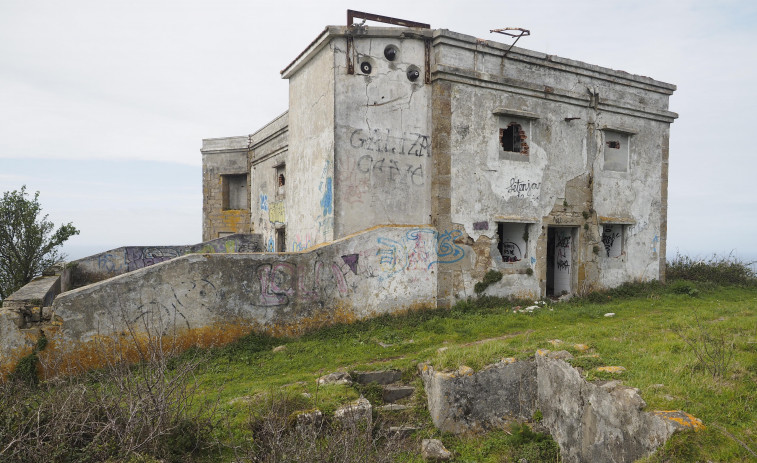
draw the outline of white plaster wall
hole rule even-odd
[[[627,280],[657,278],[659,271],[659,258],[655,245],[659,242],[662,142],[668,131],[669,123],[599,109],[589,105],[589,92],[601,87],[599,102],[618,107],[632,107],[653,103],[659,111],[666,110],[668,94],[654,92],[655,85],[617,79],[613,82],[604,81],[595,76],[597,67],[562,59],[558,66],[548,62],[541,65],[527,62],[530,56],[515,57],[505,62],[478,48],[466,45],[462,48],[436,47],[436,60],[440,69],[475,70],[482,80],[465,75],[469,83],[452,84],[451,172],[452,176],[452,222],[463,226],[467,234],[476,241],[484,234],[496,242],[496,221],[533,220],[528,246],[529,264],[538,275],[538,265],[544,265],[535,257],[538,234],[547,232],[542,219],[566,199],[566,183],[582,175],[594,175],[594,207],[598,216],[634,218],[635,224],[628,227],[624,243],[627,255],[622,259],[600,259],[600,274],[598,283],[602,286],[615,286]],[[639,132],[631,138],[629,172],[610,172],[602,170],[604,138],[600,128],[605,126],[622,127]],[[506,273],[501,283],[492,286],[487,293],[501,295],[540,292],[538,278],[521,274],[507,274],[525,265],[502,263],[498,252],[492,252],[492,265]],[[529,162],[500,159],[498,135],[500,127],[506,127],[509,121],[520,123],[528,135]],[[537,120],[492,114],[498,108],[520,110],[540,116]],[[581,259],[591,258],[592,249],[576,249]],[[513,88],[510,83],[542,90],[534,92],[526,88]],[[550,97],[551,93],[569,96],[576,99]],[[471,278],[467,278],[466,289],[476,282]],[[578,65],[584,66],[584,70],[577,74]],[[580,227],[579,234],[588,232]],[[601,237],[600,229],[594,232]]]
[[[358,37],[354,39],[355,75],[348,75],[346,64],[346,38],[334,38],[331,45],[335,53],[336,111],[335,154],[336,166],[335,191],[336,219],[335,237],[339,237],[379,224],[417,224],[430,222],[430,173],[431,169],[430,108],[431,85],[424,83],[425,63],[424,41],[418,39],[391,37]],[[388,61],[384,56],[385,46],[392,44],[399,50],[396,61]],[[421,76],[414,82],[409,81],[406,74],[409,66],[417,66]],[[361,72],[360,65],[364,60],[371,63],[372,71],[368,76]]]
[[[287,224],[287,251],[301,251],[320,243],[330,241],[334,239],[334,74],[334,50],[330,47],[324,47],[319,51],[293,75],[289,79],[289,152],[286,163],[287,180],[285,201]]]

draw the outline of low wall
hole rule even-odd
[[[412,227],[379,227],[300,253],[262,254],[189,254],[62,294],[56,298],[52,309],[63,321],[61,334],[65,339],[86,341],[96,336],[121,332],[129,326],[169,332],[176,329],[193,328],[232,321],[242,321],[276,333],[292,334],[313,326],[362,318],[426,305],[436,306],[437,234],[433,229]]]
[[[237,253],[260,252],[265,250],[261,234],[234,234],[225,237],[193,245],[147,246],[127,246],[107,251],[72,262],[69,266],[72,270],[73,287],[79,287],[126,273],[192,253]]]

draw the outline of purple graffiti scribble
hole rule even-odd
[[[341,256],[341,257],[344,262],[350,269],[353,273],[353,274],[357,275],[357,266],[359,258],[359,254],[348,254],[350,255],[345,255]]]

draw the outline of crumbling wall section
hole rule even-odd
[[[160,332],[211,325],[218,322],[237,321],[279,334],[295,334],[303,330],[324,324],[360,319],[380,314],[436,305],[436,271],[443,264],[437,251],[441,247],[436,230],[423,227],[379,227],[302,253],[252,254],[190,254],[59,295],[54,302],[54,311],[62,320],[62,337],[74,341],[86,341],[96,336],[118,333],[130,326],[138,330],[147,326]]]
[[[548,262],[548,230],[562,228],[573,236],[573,256],[560,262],[570,267],[570,292],[575,293],[617,285],[629,280],[658,278],[661,273],[667,197],[667,141],[670,123],[678,116],[668,110],[668,98],[675,89],[673,85],[596,66],[517,48],[507,51],[503,45],[441,30],[434,32],[434,71],[431,78],[435,88],[449,88],[451,109],[446,113],[435,112],[434,127],[444,128],[444,118],[449,114],[450,187],[451,209],[449,227],[462,231],[460,241],[473,244],[476,253],[475,268],[465,269],[464,290],[454,289],[458,297],[469,296],[476,281],[489,269],[503,272],[503,280],[488,287],[486,295],[543,297],[548,294],[547,276],[556,264]],[[524,225],[523,239],[508,239],[520,224]]]

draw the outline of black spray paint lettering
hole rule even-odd
[[[395,181],[398,177],[403,176],[408,177],[413,185],[421,187],[424,183],[424,174],[422,165],[403,164],[406,168],[404,170],[406,175],[402,175],[401,163],[395,160],[383,158],[378,159],[374,163],[374,158],[370,155],[365,155],[360,157],[357,163],[357,168],[359,172],[366,174],[371,173],[375,176],[384,176],[388,177],[390,181]]]
[[[540,189],[541,183],[529,182],[528,181],[524,182],[517,178],[511,178],[510,185],[506,191],[511,194],[515,194],[519,197],[531,196],[533,192],[533,194],[537,194],[538,190]]]
[[[602,242],[606,250],[607,257],[610,257],[610,252],[613,246],[615,240],[620,237],[620,233],[612,233],[612,227],[605,227],[603,231],[602,238]]]
[[[376,129],[372,130],[368,136],[363,129],[354,129],[350,136],[350,146],[353,148],[379,152],[406,155],[413,155],[419,157],[425,156],[430,158],[430,136],[414,132],[404,133],[400,136],[394,136],[389,129],[384,130]]]
[[[569,270],[570,265],[568,260],[560,259],[559,258],[556,262],[557,268],[560,271]]]

